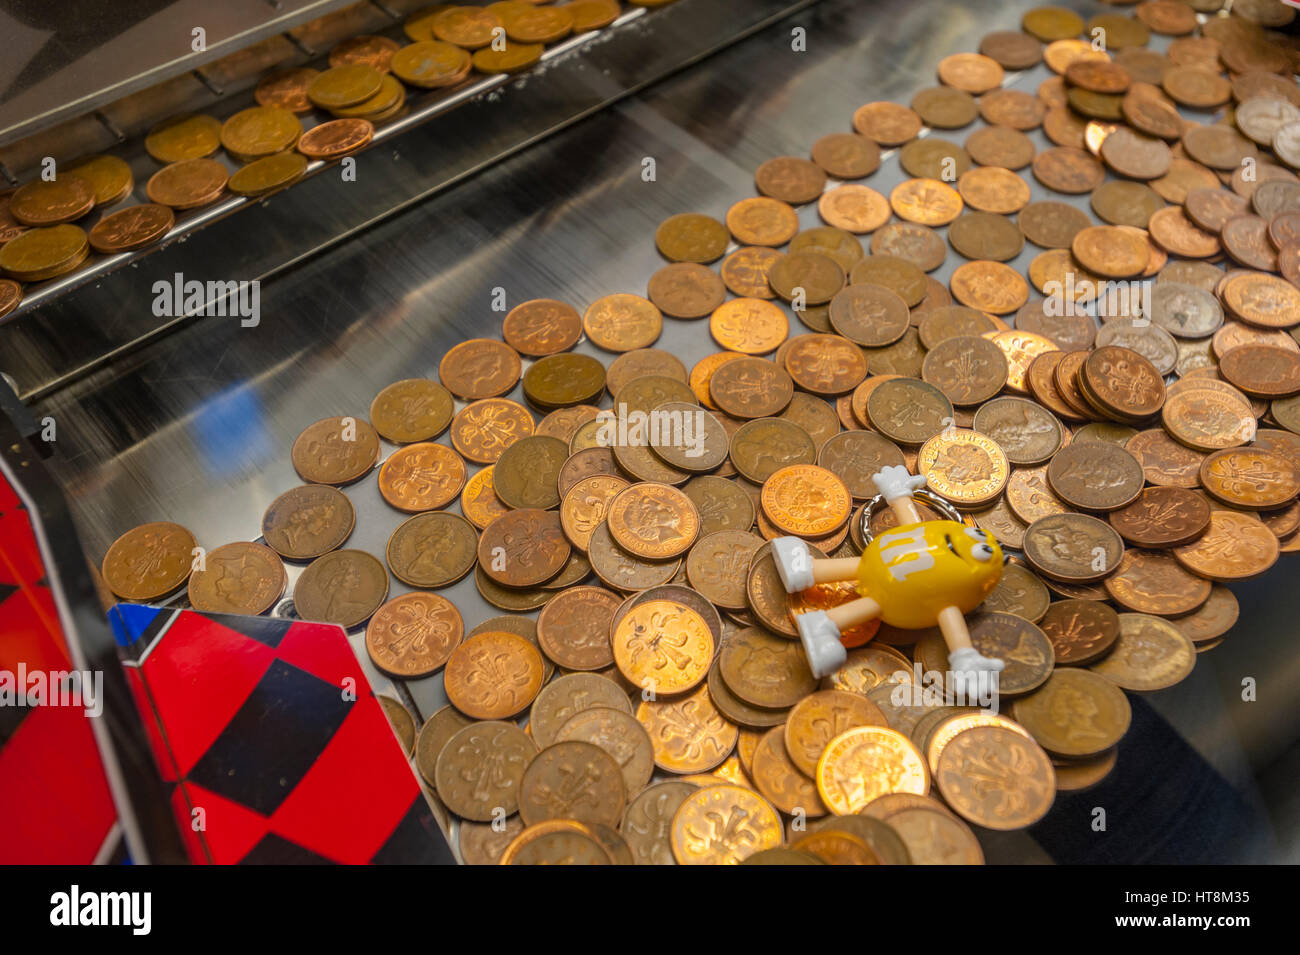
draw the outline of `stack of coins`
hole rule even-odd
[[[1027,827],[1049,812],[1056,794],[1096,785],[1112,770],[1131,716],[1128,694],[1172,688],[1231,631],[1239,610],[1229,583],[1262,573],[1300,544],[1300,300],[1286,270],[1300,255],[1300,181],[1290,170],[1294,53],[1262,29],[1289,12],[1265,1],[1204,22],[1175,0],[1085,21],[1058,7],[1030,11],[1020,32],[1000,32],[938,64],[939,85],[902,104],[868,102],[801,156],[774,157],[756,169],[756,191],[718,216],[683,211],[660,224],[653,242],[668,263],[648,277],[646,294],[613,293],[579,309],[555,298],[525,301],[505,315],[501,339],[469,339],[440,358],[438,378],[397,381],[376,395],[368,417],[324,418],[295,441],[292,463],[304,481],[267,509],[260,544],[219,547],[208,559],[235,555],[259,570],[217,588],[187,570],[194,539],[174,523],[145,524],[113,544],[102,568],[110,588],[125,599],[155,600],[187,584],[196,607],[254,612],[284,586],[278,559],[309,563],[293,593],[300,615],[360,627],[374,665],[399,680],[441,675],[449,704],[424,721],[412,743],[419,774],[449,812],[466,863],[886,864],[983,862],[977,831]],[[786,596],[768,541],[794,534],[828,557],[860,555],[873,472],[903,464],[1013,554],[998,587],[968,621],[975,648],[1004,661],[997,712],[952,704],[938,692],[949,664],[942,634],[869,623],[845,634],[848,662],[816,681],[797,641],[796,615],[858,597],[853,581]],[[382,556],[344,548],[356,517],[342,486],[362,479],[380,460],[378,491],[404,518]],[[666,321],[689,322],[721,348],[689,367],[656,344]],[[482,598],[504,612],[466,630],[461,610],[433,591],[473,573]],[[885,148],[914,176],[885,196],[863,184],[885,157]],[[1056,74],[1031,95],[1005,87],[1007,74],[1045,62]],[[1019,168],[1044,187],[1090,196],[1091,210],[1033,195]],[[1180,110],[1216,108],[1232,97],[1233,122],[1197,125]],[[959,129],[983,118],[962,146],[922,129]],[[949,243],[961,258],[946,286],[930,274],[946,262]],[[1026,240],[1040,248],[1023,276],[1013,265]],[[1164,54],[1145,48],[1152,32],[1179,35]],[[1103,52],[1081,38],[1096,26],[1113,42]],[[885,507],[871,514],[870,534],[893,524]],[[1040,152],[1028,133],[1041,126],[1055,145]],[[415,591],[387,600],[390,574]]]

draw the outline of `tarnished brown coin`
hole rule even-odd
[[[773,158],[762,163],[755,172],[755,183],[760,193],[791,205],[801,205],[815,200],[821,195],[826,184],[826,173],[810,160],[789,156]]]
[[[1238,620],[1240,609],[1237,599],[1231,590],[1220,584],[1213,584],[1209,598],[1196,611],[1177,620],[1177,627],[1194,642],[1199,645],[1219,639],[1231,629]]]
[[[1054,663],[1054,654],[1051,643],[1041,629],[1029,620],[1013,614],[994,611],[982,611],[970,617],[969,622],[972,643],[982,655],[1003,660],[1006,665],[999,675],[998,691],[1004,697],[1019,696],[1037,689],[1051,674]]]
[[[311,560],[341,545],[352,532],[355,522],[355,511],[348,497],[333,487],[326,485],[306,485],[289,490],[275,499],[264,514],[262,522],[262,535],[267,544],[283,557],[292,560]]]
[[[809,670],[805,655],[800,644],[773,635],[759,628],[748,628],[735,634],[723,646],[719,661],[721,675],[733,693],[752,705],[770,707],[789,707],[813,691],[817,682]]]
[[[794,383],[786,369],[764,359],[755,357],[740,357],[720,365],[709,380],[708,391],[718,408],[732,417],[747,419],[769,417],[778,414],[789,404],[794,392]]]
[[[1121,633],[1112,652],[1100,661],[1091,665],[1090,669],[1124,689],[1142,691],[1164,689],[1174,685],[1190,674],[1195,664],[1196,654],[1193,643],[1172,622],[1148,614],[1120,613]]]
[[[1130,543],[1139,547],[1156,548],[1178,546],[1196,539],[1208,526],[1210,518],[1210,506],[1203,496],[1183,487],[1173,486],[1147,487],[1133,503],[1110,513],[1108,518],[1112,526]]]
[[[853,127],[861,134],[883,146],[899,146],[915,138],[923,126],[921,117],[912,109],[897,103],[879,101],[866,104],[854,112]]]
[[[920,445],[950,424],[953,419],[952,404],[938,388],[914,378],[896,378],[884,382],[872,391],[867,402],[867,413],[873,426],[887,437],[902,444],[915,446]]]
[[[543,652],[558,665],[568,670],[588,671],[605,669],[615,662],[610,641],[610,624],[622,598],[602,588],[587,585],[564,590],[548,603],[537,619],[538,641]]]
[[[1053,645],[1057,666],[1082,666],[1097,660],[1109,652],[1119,634],[1119,621],[1117,613],[1103,602],[1083,599],[1064,599],[1051,604],[1038,624]]]
[[[484,721],[471,723],[451,736],[437,757],[435,768],[436,787],[440,798],[450,810],[463,819],[485,821],[511,816],[518,811],[520,786],[526,769],[538,752],[538,747],[525,731],[508,722]]]
[[[1039,692],[1012,703],[1012,714],[1044,749],[1056,756],[1077,759],[1094,757],[1110,749],[1122,739],[1131,722],[1131,708],[1125,695],[1112,681],[1081,667],[1057,669]]]
[[[449,391],[438,383],[427,379],[405,379],[385,387],[372,401],[370,409],[370,422],[381,436],[395,443],[403,444],[432,440],[448,428],[453,416],[453,400]]]
[[[1090,511],[1113,511],[1132,503],[1142,491],[1144,477],[1142,468],[1133,455],[1117,445],[1080,443],[1076,442],[1061,449],[1053,456],[1047,471],[1048,482],[1055,493],[1073,507]]]
[[[370,658],[381,671],[403,679],[418,679],[433,673],[442,667],[464,637],[464,625],[459,611],[450,601],[436,594],[408,593],[387,602],[376,611],[367,627],[365,641]]]
[[[1117,604],[1131,611],[1167,616],[1175,616],[1193,611],[1208,598],[1211,586],[1208,581],[1201,579],[1182,568],[1174,558],[1165,552],[1132,548],[1126,551],[1118,569],[1103,582],[1107,592]]]
[[[1105,522],[1083,514],[1063,513],[1044,516],[1033,521],[1026,530],[1024,552],[1031,565],[1045,576],[1068,583],[1084,583],[1101,580],[1117,568],[1124,551],[1122,540],[1116,531]]]
[[[112,592],[123,599],[143,602],[157,599],[174,591],[184,584],[191,574],[195,557],[196,542],[192,534],[182,526],[169,522],[153,522],[135,527],[119,537],[106,552],[101,568],[104,581]]]
[[[490,578],[508,587],[531,587],[548,581],[561,571],[571,554],[571,546],[564,535],[558,513],[532,508],[509,511],[485,527],[477,542],[477,555],[480,566]]]
[[[647,732],[626,707],[587,707],[572,715],[561,727],[556,736],[557,742],[579,741],[593,744],[610,756],[620,768],[628,796],[638,794],[648,783],[654,770],[653,749]]]
[[[188,594],[191,605],[197,610],[214,613],[256,615],[265,612],[282,596],[287,580],[285,569],[277,553],[265,545],[248,542],[236,542],[219,547],[205,555],[202,566],[196,567],[188,582]]]
[[[574,740],[557,742],[540,751],[529,764],[520,782],[519,795],[519,811],[524,821],[530,825],[553,819],[568,819],[580,822],[614,825],[621,819],[627,794],[620,767],[613,757],[592,743]]]
[[[1006,383],[1008,370],[1005,356],[993,342],[983,337],[959,336],[940,341],[927,353],[923,365],[922,376],[924,380],[938,388],[954,405],[968,406],[981,404],[996,395]]]
[[[692,586],[718,607],[741,610],[747,606],[746,595],[747,574],[753,554],[764,543],[761,538],[747,531],[737,530],[720,530],[700,538],[692,548],[686,563],[686,572]]]
[[[656,246],[664,257],[673,262],[692,262],[702,264],[713,262],[724,254],[730,238],[726,225],[711,217],[694,213],[684,213],[669,217],[660,224],[655,237]]]
[[[368,553],[358,550],[336,550],[317,558],[304,570],[294,586],[293,599],[296,611],[302,619],[319,622],[334,623],[349,629],[364,623],[383,603],[388,593],[389,579],[383,564]]]
[[[1041,464],[1051,458],[1062,445],[1064,434],[1061,424],[1051,412],[1035,402],[1015,397],[1000,397],[987,402],[976,411],[973,423],[973,429],[992,438],[1002,449],[1011,465],[1032,466]]]
[[[386,558],[389,568],[398,579],[413,587],[432,588],[446,586],[464,577],[474,565],[477,539],[474,527],[461,516],[444,512],[426,512],[407,519],[391,534],[386,547]]]
[[[877,434],[867,431],[851,431],[838,434],[828,440],[818,454],[817,464],[839,477],[855,500],[867,500],[879,492],[869,478],[886,466],[904,466],[905,457],[896,445]]]

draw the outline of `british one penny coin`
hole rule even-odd
[[[818,198],[818,214],[829,226],[855,234],[869,233],[888,222],[891,213],[888,200],[878,192],[865,186],[850,183],[828,190]]]
[[[764,195],[794,205],[802,205],[815,200],[822,194],[826,184],[826,173],[813,161],[796,157],[787,156],[773,158],[762,163],[755,172],[755,181],[758,191]]]
[[[978,117],[978,108],[975,100],[969,92],[949,87],[932,87],[921,90],[912,97],[910,105],[928,126],[938,129],[953,129],[967,126]]]

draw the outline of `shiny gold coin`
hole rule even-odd
[[[823,537],[840,528],[849,517],[852,501],[847,488],[833,472],[814,465],[801,464],[782,468],[774,473],[764,482],[760,500],[764,513],[780,531],[798,536]]]
[[[259,159],[237,170],[230,178],[227,184],[231,192],[243,196],[262,196],[293,184],[305,174],[308,163],[307,158],[296,152],[284,152]]]
[[[713,703],[706,685],[689,694],[672,698],[657,698],[640,702],[636,712],[637,719],[646,729],[654,749],[656,766],[666,771],[679,774],[704,773],[714,769],[728,757],[735,747],[739,733],[738,727],[724,718]]]
[[[292,147],[302,133],[302,125],[298,118],[289,110],[277,107],[255,106],[235,113],[224,122],[221,129],[221,143],[226,150],[245,158],[259,158],[280,153]]]
[[[858,726],[845,731],[832,739],[819,759],[815,776],[818,792],[824,804],[837,816],[855,813],[873,799],[886,793],[903,792],[925,795],[929,790],[929,771],[921,754],[910,740],[896,731],[882,726]]]
[[[13,278],[23,282],[41,281],[70,271],[84,261],[89,251],[87,234],[79,227],[68,223],[55,226],[31,229],[0,245],[0,268]]]
[[[92,188],[96,207],[100,207],[118,202],[130,194],[134,187],[134,177],[128,164],[117,156],[101,155],[79,161],[68,168],[68,172],[86,181]]]
[[[481,72],[491,74],[513,74],[527,69],[539,62],[544,51],[542,44],[507,42],[504,49],[497,49],[487,46],[475,50],[472,55],[472,63],[474,68]]]
[[[220,146],[221,122],[212,117],[203,115],[191,115],[163,121],[152,128],[145,139],[145,147],[151,157],[161,163],[172,163],[211,156]]]
[[[918,453],[917,470],[926,476],[930,489],[961,508],[978,508],[997,498],[1006,486],[1010,475],[1010,468],[1005,454],[995,441],[977,432],[954,428],[942,432],[927,440]]]
[[[724,784],[701,789],[689,795],[676,810],[672,820],[671,847],[677,862],[683,865],[737,864],[757,852],[778,847],[782,841],[782,827],[780,817],[767,801],[753,791],[737,785]]]
[[[1146,691],[1168,688],[1180,682],[1192,672],[1196,658],[1195,645],[1172,623],[1154,615],[1120,613],[1121,632],[1112,652],[1100,661],[1090,665],[1090,670],[1104,677],[1125,690]]]
[[[700,684],[705,678],[714,653],[714,639],[703,618],[693,610],[674,601],[654,600],[635,607],[617,623],[611,636],[615,661],[620,671],[634,686],[662,695],[682,693]]]
[[[499,865],[610,865],[615,863],[594,828],[570,819],[551,819],[528,827],[515,838],[502,854]]]

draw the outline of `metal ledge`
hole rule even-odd
[[[632,10],[610,27],[557,44],[532,71],[516,76],[488,77],[444,95],[376,134],[376,143],[356,156],[356,182],[344,183],[322,174],[338,164],[312,163],[311,177],[280,193],[260,199],[231,198],[182,220],[162,246],[109,258],[33,292],[0,328],[0,369],[16,382],[21,399],[31,402],[193,318],[153,316],[153,282],[179,274],[202,281],[263,280],[448,187],[664,77],[738,41],[817,0],[752,0],[741,9],[726,0],[686,0],[663,8]]]

